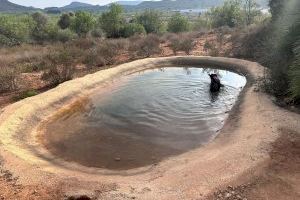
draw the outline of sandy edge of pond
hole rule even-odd
[[[197,57],[186,57],[149,58],[128,63],[74,80],[62,84],[56,88],[37,96],[26,99],[6,107],[0,112],[0,138],[1,144],[0,151],[4,168],[10,171],[18,180],[21,185],[44,185],[48,187],[55,187],[59,184],[66,193],[85,193],[106,199],[199,199],[203,198],[216,189],[234,181],[242,176],[254,176],[268,163],[271,144],[280,137],[281,129],[287,127],[296,131],[300,129],[299,115],[279,108],[273,104],[269,96],[256,90],[257,80],[264,74],[264,68],[256,63],[242,60],[227,58]],[[83,99],[98,86],[113,78],[117,78],[123,75],[158,66],[173,66],[197,66],[209,65],[243,74],[247,77],[248,82],[238,101],[217,138],[205,146],[169,159],[155,165],[134,170],[119,172],[108,171],[80,166],[74,163],[67,163],[53,156],[39,145],[36,138],[41,124],[46,122],[56,113],[64,109],[79,99]]]

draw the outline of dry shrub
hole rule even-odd
[[[265,57],[265,53],[263,52],[268,52],[268,50],[264,49],[265,43],[270,34],[270,29],[268,25],[269,24],[264,24],[260,25],[254,25],[242,30],[236,30],[236,31],[232,36],[232,40],[233,46],[232,53],[234,57],[242,58],[253,59],[260,61]]]
[[[42,78],[42,79],[47,81],[52,85],[57,85],[61,83],[72,79],[75,72],[75,64],[76,54],[69,49],[67,48],[63,48],[58,51],[52,52],[48,55],[46,60],[47,70],[43,73]]]
[[[68,43],[68,45],[74,46],[81,49],[86,50],[91,48],[95,46],[97,43],[96,39],[88,38],[80,38],[76,40],[74,40]]]
[[[177,34],[168,32],[164,34],[160,39],[162,43],[166,43],[173,39],[173,38],[177,37]]]
[[[133,53],[131,54],[135,57],[149,57],[156,54],[160,54],[162,50],[160,47],[160,39],[157,35],[151,34],[150,34],[145,37],[143,37],[133,42],[131,42],[131,46],[129,47],[129,51]]]
[[[106,40],[101,44],[97,46],[97,55],[102,57],[105,63],[105,65],[110,65],[115,64],[116,60],[116,57],[124,47],[122,43],[116,42],[116,40]]]
[[[170,47],[173,51],[176,56],[178,51],[183,51],[188,55],[190,55],[191,51],[194,49],[195,45],[195,43],[193,37],[189,37],[188,35],[178,35],[170,39]]]
[[[128,47],[128,41],[125,39],[113,39],[111,40],[105,40],[101,43],[98,44],[94,47],[88,50],[88,51],[83,62],[85,65],[86,63],[89,68],[96,66],[96,67],[100,67],[106,65],[112,65],[116,63],[116,58],[121,52],[126,50]]]
[[[0,92],[3,92],[12,91],[16,89],[17,89],[17,86],[16,81],[18,74],[19,76],[19,71],[17,69],[9,67],[4,66],[0,66]]]
[[[215,57],[220,55],[220,49],[217,44],[216,42],[206,40],[204,45],[204,49],[207,53],[208,51],[208,55],[213,56]]]
[[[129,48],[128,47],[129,44],[127,39],[113,39],[105,41],[108,42],[110,46],[114,46],[112,47],[117,50],[119,53],[123,51],[125,51]]]
[[[83,59],[83,63],[87,65],[88,68],[99,67],[105,66],[106,65],[106,61],[105,60],[102,56],[98,54],[97,48],[93,48],[89,50],[88,50],[84,60]]]

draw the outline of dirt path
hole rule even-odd
[[[33,128],[41,121],[46,120],[51,113],[65,107],[72,100],[67,98],[74,95],[74,91],[83,91],[87,88],[98,85],[94,81],[116,75],[129,69],[134,70],[150,67],[161,62],[166,62],[166,59],[146,59],[105,71],[63,84],[58,88],[6,108],[0,117],[1,147],[0,152],[3,158],[0,182],[1,190],[0,199],[64,199],[65,195],[80,194],[86,194],[96,199],[199,199],[299,199],[300,178],[299,145],[300,116],[275,106],[268,95],[256,90],[256,79],[262,75],[263,68],[255,63],[232,59],[218,58],[180,58],[175,62],[187,65],[201,63],[218,65],[222,68],[248,73],[249,83],[242,95],[240,101],[231,112],[230,116],[218,137],[210,143],[203,147],[166,160],[156,165],[132,171],[117,172],[86,168],[72,163],[66,163],[57,158],[51,157],[45,151],[40,151],[32,139]],[[21,126],[25,127],[21,132],[17,132],[17,127]],[[168,63],[172,60],[167,57]]]

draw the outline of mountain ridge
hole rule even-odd
[[[148,9],[167,10],[165,11],[172,10],[177,10],[198,9],[205,9],[216,6],[221,5],[225,0],[172,0],[152,1],[134,0],[136,1],[121,0],[116,2],[123,6],[126,11],[138,11]],[[109,4],[102,6],[98,5],[94,5],[77,1],[72,2],[68,5],[61,7],[51,7],[43,9],[39,9],[32,7],[28,7],[19,5],[11,2],[7,0],[0,0],[0,12],[24,12],[37,11],[39,10],[48,12],[51,11],[54,13],[73,11],[78,11],[80,10],[85,11],[96,12],[100,12],[104,11],[108,9]],[[268,0],[257,0],[262,7],[266,7],[268,4]]]
[[[19,5],[11,2],[7,0],[0,0],[0,12],[26,12],[38,10],[39,9],[37,9],[33,7],[28,7]]]

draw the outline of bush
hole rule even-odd
[[[208,52],[208,55],[213,56],[219,56],[220,54],[220,48],[218,48],[218,46],[215,42],[211,42],[206,40],[204,46],[204,50]]]
[[[159,11],[150,10],[146,10],[146,11],[138,16],[137,17],[136,19],[137,23],[142,24],[145,29],[147,33],[161,33],[163,25],[162,22],[161,17],[161,13],[157,12]]]
[[[104,58],[100,55],[99,54],[97,50],[97,48],[93,48],[87,51],[89,52],[86,55],[84,61],[83,59],[83,63],[87,65],[88,68],[98,67],[105,66],[106,64],[106,62]]]
[[[0,18],[0,46],[10,46],[19,45],[20,43],[28,41],[30,36],[31,30],[33,27],[34,23],[31,17],[27,15],[1,15]]]
[[[211,27],[211,22],[209,18],[209,17],[206,16],[208,15],[201,15],[201,17],[200,15],[192,25],[192,30],[197,31],[206,31],[210,29]]]
[[[185,36],[176,36],[178,37],[173,37],[170,42],[170,47],[173,51],[176,56],[178,51],[183,51],[188,55],[190,55],[190,52],[194,49],[195,45],[194,40],[190,38]]]
[[[58,26],[62,29],[66,29],[70,27],[72,20],[72,15],[71,17],[70,13],[66,13],[62,14],[57,24],[58,24]]]
[[[64,43],[73,39],[77,37],[76,36],[71,30],[67,29],[63,30],[58,30],[56,37],[56,40]]]
[[[142,57],[150,57],[151,55],[160,54],[162,50],[161,51],[160,44],[160,38],[156,35],[150,34],[149,36],[143,37],[136,41],[135,42],[134,44],[130,46],[129,50],[132,52],[133,52],[132,55]]]
[[[125,44],[123,40],[106,40],[108,41],[104,41],[101,45],[99,45],[97,50],[98,54],[99,55],[104,59],[105,65],[110,65],[115,64],[116,60],[116,56],[123,50],[124,50],[126,44]]]
[[[86,50],[91,48],[95,46],[97,44],[95,40],[91,38],[79,38],[67,44],[70,45],[71,47],[71,45],[77,48],[82,50]]]
[[[187,18],[180,14],[181,13],[175,13],[171,18],[168,23],[168,29],[166,29],[170,32],[177,33],[183,32],[187,32],[189,30],[190,26],[190,25]]]
[[[100,67],[106,65],[111,65],[116,63],[116,58],[122,51],[126,49],[128,44],[127,40],[123,39],[116,39],[114,40],[106,40],[101,43],[94,46],[93,48],[89,49],[87,54],[83,62],[85,64],[90,68],[95,66]]]
[[[222,6],[217,7],[213,8],[207,13],[210,17],[211,18],[212,26],[216,28],[219,27],[224,26],[235,27],[242,23],[242,11],[241,4],[239,0],[226,0]]]
[[[299,102],[300,98],[300,37],[296,43],[294,50],[295,55],[295,59],[291,66],[289,70],[289,77],[291,81],[291,88],[290,90],[294,98]]]
[[[59,51],[57,51],[50,53],[47,57],[47,59],[48,69],[43,73],[42,78],[43,80],[47,81],[52,85],[57,85],[61,83],[72,79],[75,72],[75,67],[74,60],[76,55],[72,54],[72,52],[65,48],[63,48]]]
[[[102,38],[104,34],[102,29],[100,28],[96,28],[91,31],[91,36],[97,38]]]
[[[10,68],[11,67],[0,66],[0,92],[3,92],[15,90],[17,88],[16,79],[19,73],[16,69]]]
[[[87,12],[79,11],[75,13],[75,18],[72,20],[71,29],[78,34],[78,36],[82,37],[86,37],[87,33],[91,30],[92,30],[95,24],[95,20],[92,14]]]
[[[145,29],[141,24],[133,23],[129,23],[124,26],[123,32],[123,36],[127,38],[128,37],[130,37],[136,35],[142,35],[146,33]]]
[[[26,91],[25,91],[19,94],[19,95],[14,98],[15,101],[21,100],[26,98],[38,95],[38,92],[35,90],[28,90]]]
[[[123,36],[121,35],[122,31],[124,22],[124,20],[122,16],[123,10],[122,6],[115,4],[111,4],[108,12],[104,12],[99,19],[99,24],[101,25],[101,29],[105,32],[107,37],[112,38],[117,38]]]
[[[6,47],[6,46],[10,47],[18,45],[20,45],[20,41],[16,40],[18,39],[13,38],[9,38],[4,35],[0,34],[0,47]]]
[[[43,43],[45,41],[49,39],[49,31],[51,27],[49,26],[47,27],[48,20],[47,16],[41,13],[37,12],[33,14],[32,13],[32,18],[35,23],[35,25],[32,30],[31,35],[32,38],[39,43]],[[48,31],[47,29],[48,27]]]
[[[234,57],[250,59],[252,59],[264,63],[263,59],[265,56],[265,42],[269,36],[270,34],[270,30],[269,23],[262,23],[264,24],[250,26],[243,30],[238,29],[237,32],[232,35],[232,40],[233,46],[232,53]]]

